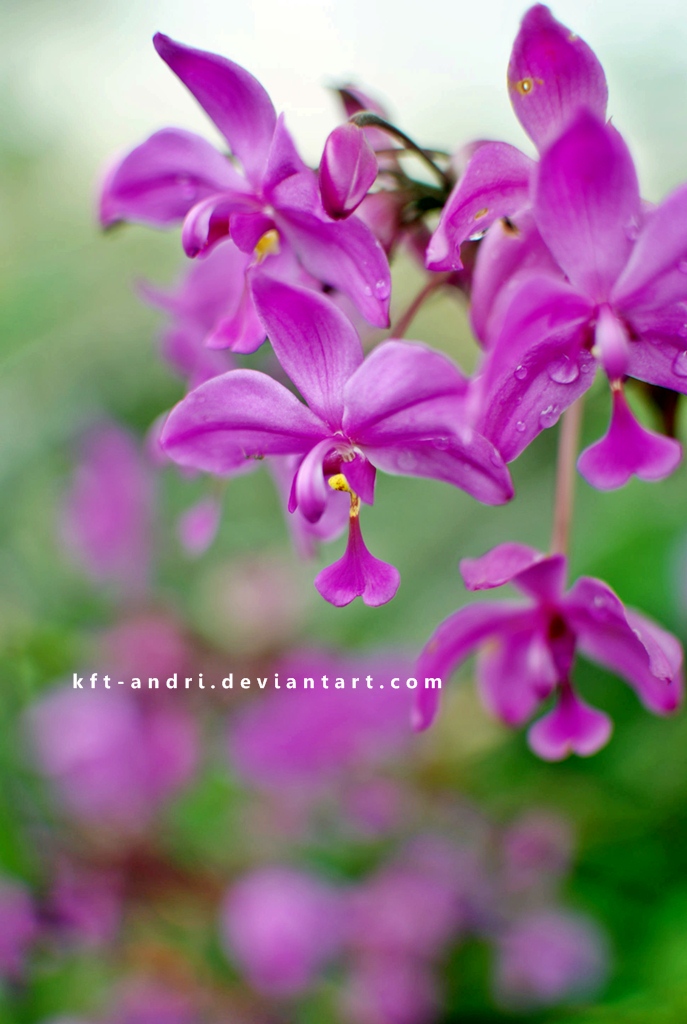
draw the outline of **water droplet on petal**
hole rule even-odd
[[[683,351],[674,358],[672,366],[673,372],[678,376],[683,377],[687,377],[687,351]]]
[[[438,437],[433,440],[433,445],[436,449],[441,450],[447,450],[450,446],[450,442],[449,438],[445,437]]]
[[[523,365],[519,365],[514,372],[515,376],[518,380],[524,380],[527,376],[528,371]]]
[[[497,467],[501,465],[502,461],[497,451],[493,451],[490,456],[490,460],[493,465]]]
[[[679,271],[687,275],[687,259],[683,259],[679,261],[678,266]]]
[[[371,296],[372,294],[372,288],[368,285],[363,286],[363,291],[366,296]]]
[[[687,323],[684,323],[678,330],[678,335],[683,338],[687,338]]]
[[[559,415],[558,407],[555,405],[550,405],[541,411],[539,419],[540,426],[543,428],[547,428],[552,426],[557,422]]]
[[[525,423],[522,421],[518,421],[516,424],[516,430],[521,433],[525,431],[526,427]]]
[[[375,293],[380,300],[384,300],[389,297],[390,291],[390,282],[380,278],[375,285]]]
[[[567,356],[563,356],[558,360],[551,364],[548,369],[548,374],[551,380],[557,383],[564,384],[569,384],[578,379],[580,373],[580,369],[577,361]]]

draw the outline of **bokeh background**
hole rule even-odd
[[[438,727],[418,740],[406,735],[401,703],[344,708],[333,722],[318,702],[256,712],[260,694],[198,695],[74,704],[63,689],[74,671],[147,666],[134,674],[257,672],[299,663],[305,648],[312,663],[407,665],[438,622],[465,600],[456,562],[508,538],[545,548],[550,530],[555,430],[542,435],[513,468],[518,497],[508,509],[488,509],[437,482],[382,478],[365,527],[369,547],[401,570],[402,587],[390,606],[333,609],[311,587],[315,572],[340,554],[341,541],[305,565],[294,554],[272,480],[263,469],[227,484],[218,539],[203,556],[190,560],[178,540],[178,516],[213,491],[213,482],[150,466],[145,440],[152,422],[182,396],[182,385],[158,358],[161,316],[137,298],[137,281],[171,284],[183,263],[178,236],[129,227],[102,236],[95,224],[96,185],[106,161],[168,123],[213,136],[214,130],[154,52],[149,40],[156,29],[244,64],[265,84],[313,166],[339,113],[328,86],[351,79],[384,99],[399,125],[425,145],[451,149],[476,136],[526,144],[506,98],[505,66],[524,6],[510,0],[458,3],[275,2],[0,0],[0,518],[0,1021],[172,1024],[200,1021],[384,1024],[512,1020],[682,1024],[687,1018],[687,722],[649,717],[622,683],[584,662],[575,671],[583,693],[612,714],[617,727],[610,746],[589,761],[543,764],[479,706],[468,665],[454,680]],[[613,119],[631,144],[647,199],[656,200],[687,176],[687,19],[680,3],[567,2],[553,12],[592,45],[606,68]],[[670,480],[602,495],[578,481],[571,573],[601,576],[624,598],[687,639],[687,484],[683,467]],[[65,513],[88,442],[111,429],[147,481],[141,576],[135,588],[91,571],[65,537]],[[470,370],[477,356],[459,298],[440,295],[423,308],[410,334],[450,353]],[[416,265],[402,258],[394,269],[396,310],[402,309],[422,281]],[[609,411],[601,387],[588,400],[584,435],[599,436]],[[358,929],[336,923],[352,900]],[[375,939],[365,915],[386,925]]]

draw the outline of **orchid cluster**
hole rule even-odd
[[[625,677],[649,710],[664,715],[680,705],[682,652],[678,641],[639,613],[625,608],[603,581],[584,578],[565,591],[565,569],[582,401],[600,366],[610,385],[612,408],[609,432],[579,455],[578,470],[593,487],[610,491],[636,476],[652,482],[673,473],[682,456],[679,441],[640,424],[627,399],[628,383],[643,382],[659,403],[659,391],[687,393],[687,185],[656,207],[642,200],[632,157],[618,129],[607,118],[608,91],[602,66],[589,46],[538,4],[525,14],[509,60],[508,89],[515,114],[539,153],[537,161],[506,143],[478,141],[453,156],[419,146],[392,123],[379,105],[351,85],[339,90],[347,118],[325,141],[318,172],[303,163],[285,123],[257,79],[229,60],[156,35],[155,49],[221,131],[228,154],[182,128],[160,130],[108,169],[99,208],[103,226],[129,220],[161,228],[182,224],[182,247],[195,264],[171,295],[147,287],[145,295],[171,316],[162,354],[186,380],[187,394],[156,429],[155,445],[182,469],[231,478],[264,459],[271,465],[299,550],[305,552],[349,529],[345,553],[314,579],[320,595],[337,607],[359,598],[372,607],[393,600],[400,573],[367,550],[361,531],[362,508],[374,505],[376,472],[439,479],[492,506],[510,501],[514,492],[507,466],[542,432],[563,418],[552,548],[548,556],[510,542],[462,565],[469,590],[513,584],[528,596],[525,604],[479,604],[462,609],[441,625],[420,656],[419,677],[447,677],[474,648],[484,647],[478,674],[486,703],[507,725],[520,726],[549,698],[555,706],[529,731],[531,747],[547,760],[594,753],[609,739],[610,720],[577,697],[570,675],[577,650]],[[446,355],[403,337],[422,302],[441,286],[463,294],[482,356],[471,380]],[[391,289],[389,262],[403,245],[425,266],[427,284],[388,336]],[[213,504],[188,513],[189,547],[209,544],[218,514]],[[437,692],[426,688],[419,696],[415,722],[425,728],[434,717]],[[272,347],[258,368],[241,362],[268,339]],[[409,153],[427,170],[415,178],[405,169]],[[357,327],[366,321],[377,333],[365,329],[366,356]]]

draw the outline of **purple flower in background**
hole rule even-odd
[[[31,946],[38,934],[38,924],[33,902],[26,887],[22,883],[0,876],[0,979],[16,979],[20,977]]]
[[[374,558],[363,544],[359,522],[360,503],[373,504],[376,468],[392,473],[428,477],[455,484],[485,503],[500,504],[513,496],[510,479],[497,450],[466,425],[463,407],[468,382],[446,357],[419,344],[387,340],[363,361],[361,343],[349,320],[325,298],[313,292],[294,288],[263,275],[254,282],[255,301],[280,363],[307,403],[303,404],[279,382],[253,370],[236,370],[207,382],[191,393],[169,414],[161,439],[167,454],[179,464],[220,474],[231,472],[251,457],[298,455],[301,460],[292,482],[288,511],[298,509],[308,521],[317,522],[325,512],[332,489],[350,493],[349,540],[343,559],[321,572],[315,583],[321,594],[334,605],[344,605],[361,595],[366,604],[379,605],[393,598],[400,579],[395,568]]]
[[[495,989],[499,1001],[509,1007],[522,1010],[592,996],[604,981],[608,968],[608,951],[604,937],[591,919],[581,915],[547,908],[526,913],[512,923],[499,939],[495,975]]]
[[[185,379],[191,388],[216,375],[233,368],[232,357],[214,350],[230,347],[237,352],[252,352],[264,341],[265,332],[256,315],[246,280],[246,272],[251,262],[250,257],[243,253],[231,241],[222,241],[206,257],[192,264],[182,280],[175,289],[169,292],[149,285],[143,287],[143,297],[169,314],[173,320],[162,336],[162,356]]]
[[[224,900],[221,916],[222,937],[228,955],[240,966],[255,989],[270,996],[293,996],[306,989],[321,969],[335,957],[341,947],[343,923],[341,897],[338,891],[307,872],[283,867],[265,867],[245,876],[230,888]]]
[[[82,452],[64,505],[62,519],[62,537],[67,548],[74,558],[97,583],[112,582],[124,590],[136,592],[144,589],[147,582],[150,557],[152,517],[154,493],[152,472],[146,464],[134,439],[126,430],[114,424],[104,423],[93,427],[82,443]]]
[[[89,869],[86,865],[63,861],[58,864],[57,873],[48,898],[48,914],[60,943],[70,942],[89,947],[99,947],[113,941],[121,923],[123,897],[121,879],[116,872]]]
[[[197,1008],[190,997],[182,991],[176,991],[167,984],[163,987],[159,982],[141,982],[131,985],[118,997],[115,1007],[107,1015],[103,1024],[166,1024],[198,1024],[202,1019]]]
[[[29,713],[29,724],[36,761],[41,771],[51,780],[68,812],[84,823],[125,834],[139,831],[147,825],[160,805],[189,781],[195,768],[198,754],[197,725],[189,713],[157,693],[148,698],[124,691],[58,689],[46,695],[32,707]]]
[[[379,688],[377,681],[410,675],[413,661],[406,655],[371,653],[355,658],[342,658],[331,652],[306,650],[292,653],[275,665],[281,687],[233,716],[229,728],[229,756],[233,766],[244,780],[259,788],[327,791],[342,775],[363,767],[378,767],[407,748],[412,738],[410,715],[413,700],[412,691],[405,689]],[[347,680],[358,677],[358,688],[336,688],[336,677]],[[317,683],[314,689],[305,689],[300,680],[311,676]],[[294,691],[285,689],[288,678],[295,678],[300,683]],[[372,675],[373,689],[366,688],[365,678]],[[323,689],[321,677],[327,676],[328,688]]]
[[[568,822],[556,815],[533,811],[526,814],[507,829],[502,840],[502,884],[508,894],[540,893],[557,885],[563,876],[570,870],[573,850],[573,837]]]
[[[371,231],[355,216],[339,222],[329,217],[321,203],[316,175],[300,159],[282,118],[278,118],[267,92],[247,71],[220,56],[186,47],[158,33],[154,41],[158,53],[190,91],[221,132],[244,173],[200,137],[179,129],[160,130],[109,171],[102,191],[101,220],[107,226],[123,218],[163,228],[184,219],[183,242],[187,254],[193,257],[207,252],[227,235],[244,254],[262,259],[282,247],[290,248],[307,272],[317,280],[346,294],[371,324],[387,327],[391,283],[386,256]]]
[[[437,1010],[440,1003],[438,986],[428,965],[413,958],[406,959],[393,954],[382,956],[371,956],[354,963],[341,993],[339,1001],[345,1020],[351,1024],[430,1024],[437,1019]]]
[[[441,623],[421,653],[417,677],[445,678],[477,648],[481,649],[477,675],[483,699],[488,708],[509,726],[519,726],[532,716],[547,698],[554,696],[554,707],[530,728],[528,738],[533,751],[546,760],[559,760],[574,752],[585,757],[598,751],[609,739],[612,726],[607,715],[583,702],[574,691],[570,675],[577,650],[624,678],[651,712],[664,715],[676,710],[682,698],[682,648],[676,638],[636,611],[625,608],[611,589],[600,580],[582,576],[568,592],[564,591],[566,560],[563,555],[546,556],[521,544],[504,543],[480,558],[462,560],[460,569],[469,590],[491,589],[511,582],[530,599],[526,602],[487,602],[466,606]],[[415,720],[418,728],[430,726],[438,709],[439,689],[426,688],[419,694]]]
[[[534,5],[525,15],[513,48],[508,69],[508,88],[514,111],[524,129],[541,152],[564,130],[574,115],[583,107],[601,119],[605,118],[608,94],[603,68],[587,44],[554,19],[546,5]],[[457,270],[462,267],[460,247],[468,238],[483,234],[498,218],[515,216],[530,205],[530,186],[537,164],[514,146],[499,142],[477,143],[463,174],[444,207],[439,224],[432,238],[426,254],[427,268],[438,271]]]
[[[686,319],[687,315],[687,274],[681,265],[687,257],[687,233],[682,226],[687,214],[687,186],[681,186],[656,209],[644,213],[632,158],[618,132],[584,111],[542,157],[533,192],[533,215],[542,237],[570,282],[542,275],[530,276],[516,291],[505,313],[500,333],[489,352],[477,386],[484,404],[478,425],[509,461],[517,456],[540,430],[555,423],[561,412],[590,387],[599,362],[613,385],[613,411],[609,433],[580,456],[580,471],[592,485],[605,490],[623,485],[633,473],[645,480],[661,479],[675,469],[682,455],[679,442],[644,429],[634,418],[622,392],[622,381],[627,375],[680,392],[687,391]]]
[[[221,515],[221,503],[215,498],[205,498],[192,506],[180,517],[177,528],[180,541],[187,554],[192,557],[197,557],[205,552],[215,539],[219,527]]]

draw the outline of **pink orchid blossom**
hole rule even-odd
[[[564,555],[545,556],[528,546],[506,542],[479,558],[462,560],[460,571],[469,590],[491,589],[510,583],[527,596],[528,602],[483,602],[460,609],[440,625],[422,651],[418,667],[418,678],[448,678],[453,670],[476,649],[480,650],[477,675],[482,697],[487,707],[505,723],[514,728],[528,720],[550,696],[555,706],[530,728],[528,738],[533,751],[546,760],[557,761],[573,753],[588,757],[606,744],[613,728],[609,716],[583,702],[572,687],[571,672],[576,651],[623,677],[650,711],[664,716],[679,707],[683,694],[682,649],[677,639],[640,613],[624,607],[612,590],[600,580],[582,576],[567,593],[564,589],[566,562]],[[417,695],[416,726],[422,730],[431,724],[438,710],[439,689],[426,687]]]

